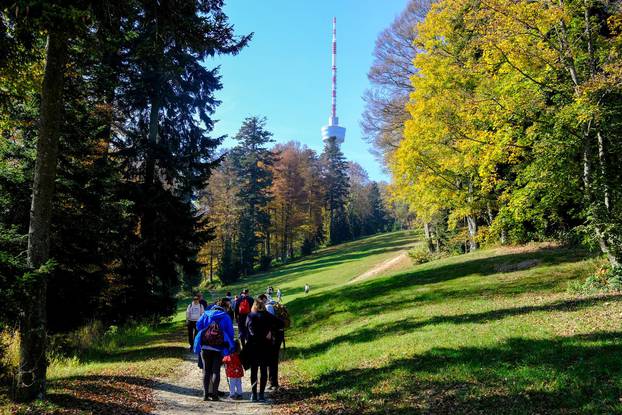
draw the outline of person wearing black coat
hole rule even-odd
[[[265,401],[265,397],[264,393],[268,378],[267,374],[268,366],[271,361],[271,356],[274,345],[275,333],[282,329],[284,324],[282,321],[266,311],[265,304],[260,301],[255,301],[252,308],[252,312],[248,316],[246,322],[246,327],[248,332],[246,356],[251,369],[252,401]],[[259,395],[257,392],[258,371],[260,372],[259,383]]]

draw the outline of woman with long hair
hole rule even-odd
[[[270,363],[271,352],[274,346],[275,333],[283,327],[283,322],[268,312],[263,301],[256,300],[253,305],[251,312],[248,316],[246,322],[246,326],[248,331],[247,348],[247,354],[251,371],[252,401],[265,401],[265,397],[264,392],[266,387],[268,366]],[[259,394],[257,389],[258,376],[259,371]]]

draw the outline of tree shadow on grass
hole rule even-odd
[[[347,306],[347,311],[360,317],[407,307],[419,302],[445,301],[449,298],[465,298],[490,294],[519,294],[525,292],[551,289],[559,285],[559,278],[553,275],[531,280],[521,280],[493,285],[488,288],[480,286],[472,287],[435,287],[434,290],[422,292],[408,292],[418,287],[444,282],[468,276],[503,275],[498,270],[498,263],[512,264],[535,258],[539,260],[537,264],[541,267],[581,261],[588,257],[588,253],[582,251],[545,247],[534,252],[505,254],[482,258],[475,258],[455,263],[450,263],[432,268],[426,267],[417,267],[414,271],[404,272],[390,277],[380,278],[342,287],[336,290],[296,299],[288,304],[289,311],[294,317],[296,328],[303,328],[314,323],[329,318],[339,303]],[[383,293],[398,299],[388,302]],[[294,316],[304,316],[298,320]]]
[[[540,340],[520,338],[512,338],[494,347],[434,348],[423,354],[395,360],[381,367],[361,368],[332,372],[312,380],[307,384],[295,386],[280,397],[282,402],[298,402],[304,398],[315,413],[321,413],[321,408],[326,405],[326,395],[331,395],[334,404],[343,408],[345,413],[381,414],[386,413],[483,414],[516,414],[621,413],[622,405],[619,400],[622,393],[622,338],[619,332],[601,332],[591,334]]]
[[[443,315],[421,320],[404,319],[374,326],[361,328],[350,333],[335,337],[329,340],[304,347],[288,347],[284,359],[292,358],[309,358],[325,352],[330,348],[344,344],[366,343],[387,336],[396,336],[406,334],[423,327],[444,324],[458,325],[462,324],[485,323],[510,317],[541,312],[573,312],[605,302],[617,302],[622,301],[622,295],[611,295],[607,296],[562,300],[540,305],[534,305],[491,310],[485,312],[454,315]]]
[[[152,390],[164,390],[177,394],[195,397],[200,397],[203,392],[199,389],[189,388],[168,383],[137,376],[113,375],[84,375],[70,377],[52,381],[50,385],[52,391],[48,395],[48,400],[64,410],[79,410],[94,414],[129,414],[134,415],[151,413],[155,405],[152,394]]]

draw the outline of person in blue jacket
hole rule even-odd
[[[203,374],[204,400],[211,399],[215,401],[219,400],[218,389],[220,378],[220,369],[223,357],[231,354],[235,350],[234,331],[232,321],[223,305],[228,302],[228,299],[221,299],[210,309],[204,312],[197,322],[197,328],[198,332],[194,340],[193,352],[199,355],[199,365],[203,370]],[[218,335],[211,338],[222,337],[220,342],[208,344],[204,341],[207,331],[210,336],[215,333]],[[218,327],[215,329],[212,323],[216,323]]]

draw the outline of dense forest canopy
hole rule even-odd
[[[476,249],[482,243],[518,243],[534,240],[553,239],[578,242],[600,249],[617,268],[621,256],[620,141],[622,16],[619,2],[602,0],[549,2],[444,0],[437,2],[412,1],[399,18],[377,40],[374,65],[369,76],[373,86],[364,119],[370,139],[392,173],[391,193],[395,201],[406,203],[424,229],[430,251],[455,250],[455,240],[461,241],[462,252]],[[404,128],[400,136],[388,135],[385,127],[401,122]],[[396,111],[394,101],[405,95],[409,97],[402,111]],[[398,76],[382,77],[391,72],[411,77],[407,85]],[[403,59],[410,59],[413,64],[407,71],[403,69]],[[401,53],[394,55],[386,51],[390,46]],[[406,23],[412,31],[403,30]],[[378,96],[392,99],[371,99]]]

